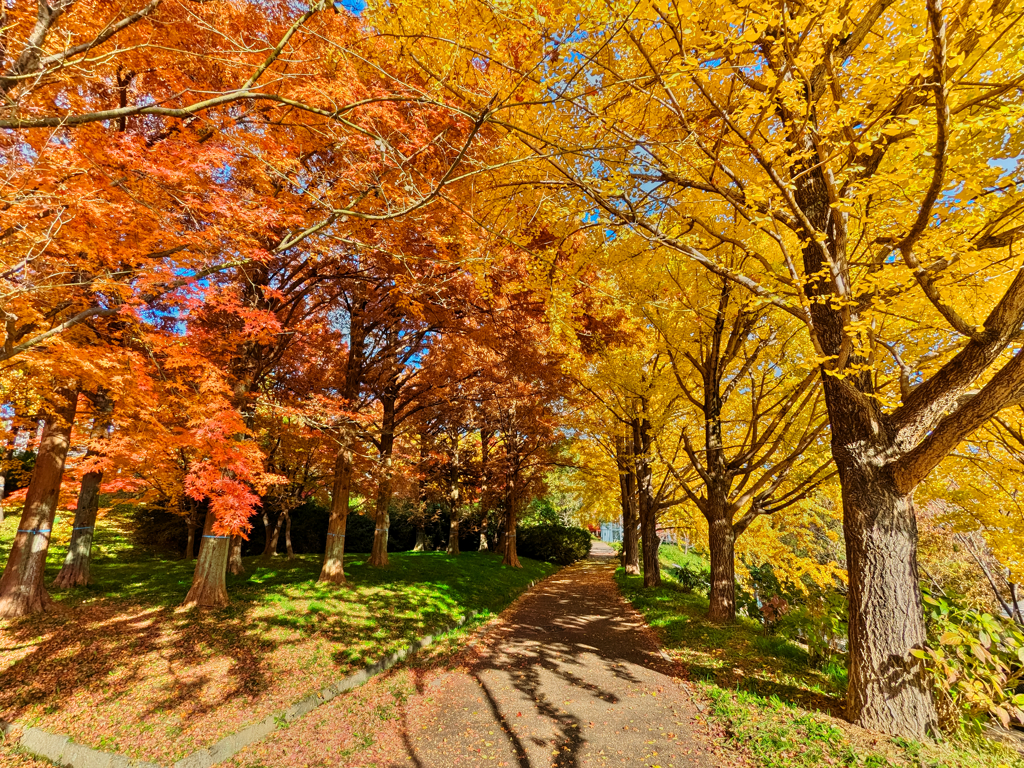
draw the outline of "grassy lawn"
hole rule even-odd
[[[663,587],[645,591],[641,577],[628,577],[620,567],[615,576],[622,592],[661,634],[665,647],[684,664],[691,678],[707,698],[708,715],[722,725],[733,745],[743,751],[758,768],[801,768],[820,765],[872,768],[899,766],[910,768],[1024,768],[1022,756],[997,747],[950,744],[927,745],[891,739],[850,725],[839,717],[847,678],[840,664],[824,670],[811,667],[805,648],[779,637],[766,637],[759,623],[741,616],[733,626],[712,625],[704,619],[708,605],[705,595],[684,592],[665,568],[688,559],[677,547],[662,548]]]
[[[306,554],[287,561],[282,555],[267,563],[247,557],[245,576],[227,578],[232,605],[221,611],[182,611],[177,607],[190,587],[193,563],[158,559],[130,550],[115,521],[102,521],[96,536],[100,553],[93,565],[94,586],[65,593],[54,592],[56,611],[19,620],[0,621],[0,718],[68,735],[76,742],[166,764],[287,706],[361,666],[377,660],[421,636],[449,625],[467,611],[500,612],[533,580],[548,576],[556,567],[524,559],[522,570],[504,569],[495,554],[469,552],[452,559],[441,553],[393,553],[388,569],[370,569],[363,554],[346,559],[347,586],[335,587],[316,584],[321,557]],[[69,520],[56,525],[46,581],[56,575],[71,531]],[[5,557],[18,522],[12,517],[0,524],[0,553]],[[0,764],[17,759],[0,746]]]

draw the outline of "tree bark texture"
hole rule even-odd
[[[230,551],[228,567],[228,571],[234,576],[244,575],[245,571],[242,559],[242,544],[243,538],[239,535],[231,536],[230,545]]]
[[[635,466],[629,453],[630,440],[620,436],[615,440],[616,454],[620,483],[620,502],[622,511],[623,539],[623,563],[626,574],[640,575],[638,516],[638,502]]]
[[[376,567],[385,567],[389,563],[387,548],[390,523],[390,506],[392,495],[392,465],[395,427],[395,409],[396,397],[388,390],[381,399],[383,408],[379,461],[381,475],[379,481],[375,512],[375,535],[369,565]]]
[[[449,482],[450,530],[447,551],[448,556],[456,556],[460,555],[459,542],[459,529],[461,512],[460,503],[458,438],[457,433],[454,437],[454,446],[450,457],[451,461],[449,468],[450,475]]]
[[[917,560],[917,527],[912,495],[900,493],[886,468],[868,469],[869,462],[841,462],[839,466],[843,479],[844,527],[849,576],[849,687],[847,695],[847,716],[861,726],[890,733],[912,734],[918,738],[931,738],[938,732],[938,721],[931,683],[922,663],[910,653],[925,648],[926,637]]]
[[[86,473],[82,479],[74,519],[70,544],[61,570],[53,582],[54,588],[63,589],[90,584],[91,556],[97,518],[100,489],[104,472],[95,470]],[[104,437],[110,425],[110,415],[112,404],[102,391],[94,397],[96,409],[86,457],[94,456],[96,452],[93,446]]]
[[[504,532],[503,543],[503,559],[502,564],[509,567],[521,568],[522,566],[518,558],[516,546],[516,526],[517,510],[511,493],[505,504]]]
[[[285,537],[286,557],[290,559],[294,558],[294,554],[291,536],[291,530],[292,520],[290,511],[285,513]]]
[[[735,619],[736,605],[735,578],[735,536],[732,524],[725,514],[718,514],[709,523],[709,546],[711,565],[711,587],[709,597],[708,620],[718,623],[729,623]]]
[[[320,582],[341,584],[345,582],[343,564],[345,538],[353,472],[352,455],[355,437],[353,424],[345,424],[340,431],[340,441],[335,463],[332,493],[332,503],[327,532],[324,559],[319,578]],[[349,319],[349,348],[343,395],[350,408],[356,407],[362,381],[366,328],[364,315],[366,304],[365,298],[354,297]]]
[[[265,559],[269,559],[276,556],[278,549],[280,535],[284,521],[284,513],[279,513],[274,522],[273,527],[266,527],[266,538],[264,550],[261,556]],[[268,523],[266,513],[264,519],[265,526]]]
[[[318,581],[328,583],[342,584],[346,582],[343,565],[352,474],[352,466],[346,441],[339,448],[335,461],[332,494],[332,503],[329,518],[325,555]]]
[[[413,550],[415,552],[422,552],[427,551],[427,538],[424,524],[420,522],[417,527],[415,544]]]
[[[661,585],[660,567],[658,552],[660,541],[657,535],[657,512],[654,499],[652,471],[650,463],[651,436],[650,431],[650,422],[644,417],[638,417],[632,420],[633,438],[633,457],[636,470],[639,521],[642,546],[643,572],[643,587],[655,587]]]
[[[53,401],[45,418],[44,430],[40,440],[36,461],[27,492],[24,508],[3,575],[0,579],[0,617],[16,617],[45,611],[51,602],[43,582],[46,558],[73,424],[76,415],[78,391],[77,387],[60,388],[54,392]]]
[[[226,585],[226,576],[231,546],[231,536],[215,534],[213,530],[214,516],[211,512],[207,512],[192,584],[183,604],[186,607],[222,608],[228,606],[229,600]]]

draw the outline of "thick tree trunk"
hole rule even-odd
[[[286,512],[285,528],[285,535],[286,557],[290,559],[294,558],[294,554],[291,536],[291,525],[292,521],[290,512]]]
[[[231,546],[231,535],[218,535],[213,532],[214,514],[208,510],[191,587],[182,605],[186,607],[198,607],[221,608],[227,606],[229,602],[226,585],[226,575]]]
[[[340,584],[346,582],[343,565],[352,472],[352,467],[348,452],[348,444],[346,440],[340,447],[335,460],[332,499],[324,560],[319,578],[320,582]]]
[[[710,621],[718,623],[729,623],[735,619],[736,604],[735,585],[735,536],[733,527],[726,514],[722,513],[709,520],[709,546],[711,565],[711,582],[708,617]]]
[[[869,729],[921,739],[933,738],[938,728],[936,708],[930,681],[920,660],[910,654],[925,647],[926,637],[917,561],[917,528],[912,496],[899,493],[887,467],[870,471],[850,467],[847,462],[840,462],[844,508],[844,525],[849,577],[849,686],[847,696],[847,714],[850,720]]]
[[[521,568],[522,566],[518,558],[516,546],[516,506],[512,498],[508,498],[505,507],[504,534],[503,565],[516,568]]]
[[[43,584],[43,575],[46,568],[46,557],[60,490],[60,483],[71,443],[71,432],[78,406],[78,387],[57,389],[53,394],[53,406],[47,416],[25,502],[25,506],[0,583],[0,617],[21,616],[46,610],[51,601]]]
[[[228,567],[228,571],[233,575],[237,576],[245,574],[244,566],[242,560],[242,544],[243,538],[239,535],[231,536],[230,545],[230,551]]]
[[[90,584],[91,553],[97,516],[99,491],[103,475],[102,471],[88,473],[83,477],[76,508],[70,544],[61,570],[53,582],[53,588],[66,589]]]
[[[638,528],[638,501],[635,469],[628,450],[629,441],[622,437],[616,437],[616,457],[619,470],[620,488],[620,503],[622,511],[623,531],[623,549],[622,553],[624,569],[627,574],[640,575]]]
[[[77,405],[78,388],[63,388],[55,391],[52,411],[47,416],[27,494],[23,512],[0,584],[0,617],[14,617],[45,611],[51,602],[43,583],[46,557]]]

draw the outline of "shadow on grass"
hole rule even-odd
[[[774,696],[804,708],[839,717],[843,710],[842,687],[824,671],[813,668],[804,649],[784,638],[764,635],[758,622],[741,617],[730,625],[715,625],[706,620],[708,600],[698,593],[685,591],[668,577],[659,588],[643,589],[641,577],[628,576],[619,568],[615,576],[622,592],[661,634],[666,647],[678,651],[692,679],[713,683],[721,687],[768,697]]]
[[[244,575],[227,579],[232,602],[224,610],[186,611],[177,608],[189,588],[194,563],[156,560],[129,562],[98,557],[93,566],[94,586],[53,594],[56,602],[53,612],[0,623],[0,719],[60,717],[65,710],[108,709],[107,719],[154,727],[154,721],[172,731],[175,723],[209,715],[231,701],[248,708],[275,687],[281,665],[290,665],[301,678],[305,669],[332,680],[382,657],[426,633],[448,626],[466,611],[499,611],[532,580],[546,576],[553,567],[527,560],[522,570],[503,569],[496,555],[468,552],[455,559],[441,553],[393,553],[391,567],[372,570],[359,555],[345,563],[349,584],[338,586],[317,584],[320,556],[281,557],[266,561],[246,557]],[[48,584],[59,569],[59,553],[52,553],[47,572]],[[309,691],[296,689],[276,693],[294,701]]]

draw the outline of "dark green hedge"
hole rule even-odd
[[[569,565],[588,556],[592,538],[589,532],[582,528],[565,526],[558,524],[547,523],[517,530],[517,553],[521,556],[563,565]]]

